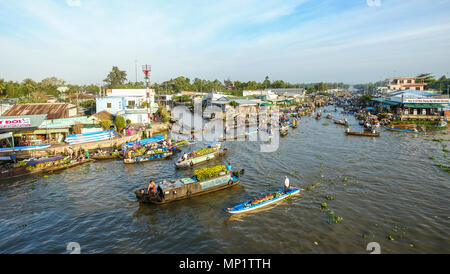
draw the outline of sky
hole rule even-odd
[[[151,81],[159,83],[180,76],[213,80],[263,81],[266,75],[272,80],[282,80],[292,83],[331,82],[344,82],[350,84],[380,81],[388,77],[417,75],[421,73],[431,73],[438,77],[450,73],[450,0],[221,0],[13,0],[0,0],[0,78],[16,81],[31,78],[37,81],[54,76],[73,84],[101,84],[114,65],[127,72],[129,81],[143,81],[142,64],[152,65]]]

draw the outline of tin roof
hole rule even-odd
[[[37,103],[35,104],[18,104],[14,105],[2,115],[5,116],[29,115],[47,114],[47,119],[59,119],[68,117],[68,110],[77,106],[65,103]]]

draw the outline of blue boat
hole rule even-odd
[[[386,129],[392,131],[406,132],[409,133],[423,134],[426,132],[422,131],[417,131],[405,129],[396,128],[384,127]]]
[[[278,191],[276,196],[275,196],[271,199],[255,204],[252,203],[256,200],[251,200],[239,205],[235,206],[234,207],[225,209],[228,213],[233,214],[237,214],[244,213],[256,210],[269,205],[285,199],[293,195],[299,194],[304,189],[299,189],[293,188],[285,194],[283,190]]]

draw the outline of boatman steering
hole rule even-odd
[[[286,175],[285,177],[284,189],[284,193],[287,193],[290,189],[291,188],[289,179]]]

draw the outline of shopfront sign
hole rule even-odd
[[[404,99],[404,103],[413,103],[430,104],[448,104],[450,103],[450,99]]]
[[[24,128],[31,127],[31,122],[30,118],[14,118],[12,119],[0,119],[0,128]]]

